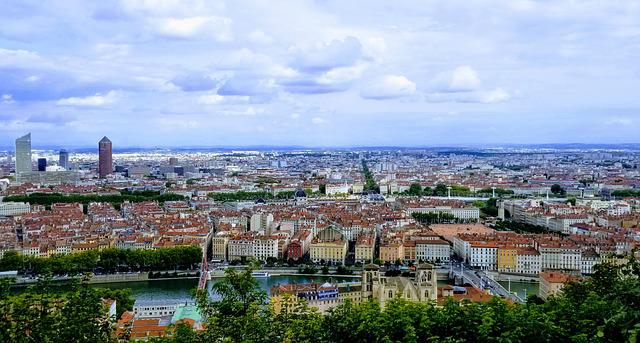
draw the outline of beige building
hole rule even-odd
[[[396,297],[405,299],[409,301],[421,302],[436,301],[438,293],[437,290],[437,278],[435,266],[431,264],[422,264],[418,265],[415,276],[411,278],[405,277],[386,277],[381,275],[378,265],[370,264],[364,267],[364,271],[362,275],[362,300],[372,299],[377,300],[383,308],[387,301]]]
[[[573,276],[568,274],[557,272],[541,272],[539,275],[540,280],[538,297],[546,300],[548,297],[553,296],[559,293],[564,287],[568,283],[577,279]]]
[[[362,234],[357,240],[355,246],[355,261],[358,262],[364,262],[362,263],[372,262],[374,257],[374,246],[375,241],[373,235],[366,235]]]
[[[345,240],[325,241],[315,240],[310,244],[310,257],[312,261],[318,263],[323,261],[338,264],[344,264],[345,259],[348,249],[348,242]]]
[[[210,258],[214,260],[227,261],[227,247],[229,239],[229,234],[226,232],[220,232],[211,238],[211,248],[212,250]]]

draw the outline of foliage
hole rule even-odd
[[[565,190],[561,185],[557,184],[553,184],[550,189],[551,192],[556,195],[562,195],[566,194],[566,192]]]
[[[218,193],[209,193],[209,197],[219,202],[247,201],[254,201],[260,199],[273,199],[274,197],[272,193],[264,191],[251,192],[241,191],[236,192],[226,193],[216,192]]]
[[[542,226],[525,223],[512,221],[499,221],[494,225],[494,229],[501,231],[513,231],[519,233],[548,233],[549,231],[548,229]]]
[[[449,213],[429,212],[423,213],[417,212],[413,212],[412,216],[415,220],[423,224],[427,225],[437,223],[450,223],[459,222],[460,220],[453,215]]]
[[[65,195],[58,193],[34,193],[27,195],[14,195],[5,197],[4,201],[21,202],[27,202],[32,205],[34,204],[50,206],[55,203],[78,203],[87,204],[93,202],[106,202],[114,204],[120,204],[126,201],[133,202],[155,201],[159,202],[184,200],[185,197],[177,194],[169,193],[160,194],[159,192],[147,190],[148,191],[123,191],[119,194],[109,195],[100,195],[96,194],[78,195],[80,194]]]
[[[278,310],[273,304],[267,306],[267,295],[252,276],[253,265],[244,270],[228,269],[225,278],[213,285],[213,290],[219,297],[220,301],[212,301],[205,289],[196,292],[197,305],[206,322],[204,330],[195,332],[185,325],[170,327],[170,336],[152,339],[156,342],[430,342],[636,342],[640,329],[640,264],[630,255],[627,264],[606,263],[596,266],[593,277],[566,286],[562,292],[546,301],[536,297],[523,304],[508,303],[497,297],[485,303],[447,301],[438,305],[428,302],[410,302],[400,297],[387,301],[382,308],[374,299],[355,304],[348,300],[322,316],[302,301],[285,295]],[[46,282],[42,282],[20,295],[10,295],[4,281],[0,283],[0,340],[8,342],[19,341],[64,342],[70,341],[103,342],[109,340],[110,329],[100,315],[104,313],[100,293],[84,285],[73,286],[65,295],[53,294]]]
[[[365,178],[365,180],[364,191],[367,192],[380,193],[380,187],[375,181],[373,174],[369,169],[365,161],[363,159],[362,164],[363,174]]]
[[[148,250],[133,250],[112,248],[100,250],[92,250],[68,254],[56,254],[49,257],[41,257],[19,254],[14,251],[6,252],[0,262],[0,270],[16,270],[22,273],[41,275],[50,273],[57,275],[75,275],[86,272],[97,272],[110,273],[118,271],[140,271],[182,269],[191,269],[201,262],[202,252],[199,246],[185,246],[181,247],[164,248]]]
[[[620,190],[615,190],[611,192],[611,196],[620,197],[640,197],[640,190],[628,189],[624,189]]]
[[[62,293],[52,291],[49,278],[44,278],[19,295],[10,295],[4,294],[0,299],[0,341],[5,342],[108,342],[113,341],[111,324],[107,315],[107,310],[102,302],[102,294],[88,285],[85,278],[83,283],[73,283]]]

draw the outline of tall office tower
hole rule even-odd
[[[112,173],[113,168],[112,159],[112,142],[105,136],[100,140],[98,145],[99,151],[99,159],[98,172],[100,178],[104,178],[108,175]]]
[[[47,162],[46,158],[38,158],[37,163],[37,167],[39,172],[43,172],[46,171]]]
[[[31,149],[31,134],[29,133],[15,140],[15,146],[16,151],[15,158],[15,170],[16,174],[32,172]]]
[[[176,166],[178,163],[178,159],[175,157],[170,157],[169,160],[169,165],[172,166]]]
[[[59,153],[59,166],[64,168],[67,169],[68,169],[69,159],[69,154],[65,149],[61,149]]]

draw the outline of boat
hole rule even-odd
[[[270,273],[266,272],[252,272],[252,276],[256,278],[267,278],[271,276]]]

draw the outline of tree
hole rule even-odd
[[[422,186],[418,183],[412,183],[406,193],[409,195],[416,196],[418,196],[422,194]]]
[[[558,184],[553,184],[550,189],[553,194],[558,195],[563,195],[567,192]]]

